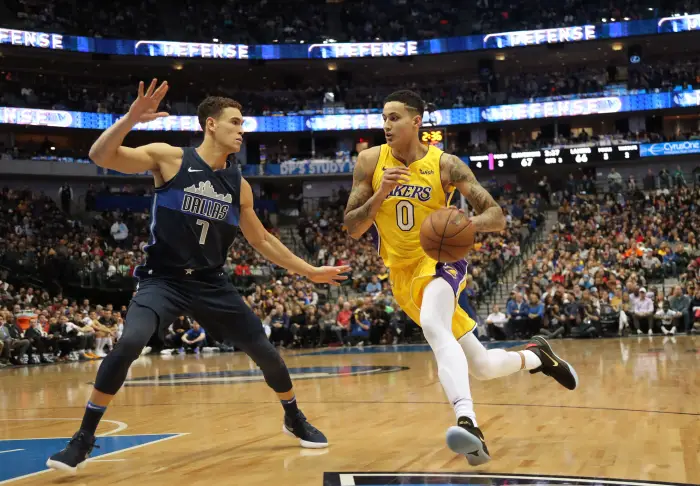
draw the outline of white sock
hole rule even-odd
[[[479,340],[471,332],[460,338],[459,343],[469,362],[469,371],[477,380],[488,380],[506,376],[522,370],[529,370],[537,368],[542,364],[540,360],[533,352],[528,350],[513,352],[509,352],[499,348],[487,350]]]
[[[521,369],[529,370],[536,369],[542,365],[540,358],[530,350],[523,350],[515,353],[524,356],[524,368]]]
[[[452,317],[454,312],[455,300],[451,286],[445,280],[436,279],[428,284],[424,292],[420,317],[421,324],[424,334],[434,353],[438,367],[438,376],[449,401],[453,406],[457,418],[464,416],[469,417],[477,425],[469,383],[468,364],[466,357],[459,344],[452,333]]]

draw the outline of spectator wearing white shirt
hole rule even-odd
[[[653,318],[652,320],[654,306],[653,302],[646,293],[646,289],[643,287],[639,289],[639,296],[635,299],[633,299],[633,321],[638,334],[642,334],[642,331],[640,327],[640,322],[645,321],[647,324],[648,334],[653,335]]]
[[[508,322],[508,318],[505,314],[501,312],[498,305],[494,305],[492,309],[492,313],[487,316],[486,320],[488,336],[492,340],[505,340],[506,336],[504,328],[506,323]]]
[[[124,223],[121,218],[118,218],[116,222],[111,226],[110,232],[117,245],[121,248],[124,244],[129,235],[128,227]]]
[[[70,321],[67,316],[61,316],[59,320],[64,329],[66,336],[70,341],[73,350],[77,352],[79,359],[90,358],[94,356],[99,356],[99,353],[95,354],[91,353],[89,350],[93,349],[97,340],[96,339],[94,330],[89,326],[80,326]]]
[[[660,320],[660,327],[662,331],[665,335],[669,334],[674,335],[676,331],[676,326],[673,325],[675,317],[678,317],[678,313],[670,309],[670,305],[668,301],[664,301],[662,308],[659,308],[655,314],[655,319]]]

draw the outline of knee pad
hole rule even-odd
[[[470,374],[476,379],[481,381],[485,381],[493,379],[504,375],[498,371],[505,361],[507,355],[507,351],[500,349],[493,349],[473,355],[467,354]]]
[[[123,384],[126,378],[129,369],[134,360],[138,358],[144,346],[145,346],[158,325],[159,319],[156,313],[151,308],[132,303],[129,309],[122,338],[115,347],[103,361],[99,368],[95,382],[95,389],[110,396],[116,394]]]
[[[471,376],[480,381],[484,381],[492,379],[491,377],[488,360],[485,360],[481,358],[474,359],[468,359],[469,367],[469,371]]]
[[[446,338],[453,337],[451,327],[448,328],[445,323],[441,322],[439,318],[421,313],[421,327],[424,335],[429,344],[433,347],[439,344],[439,341]]]
[[[260,368],[263,373],[266,382],[276,393],[285,393],[292,389],[292,382],[286,365],[275,348],[263,334],[252,342],[245,345],[244,350]]]
[[[114,348],[113,353],[117,356],[131,358],[132,361],[139,357],[142,350],[158,327],[159,319],[157,314],[152,309],[136,304],[132,304],[127,315],[122,336]],[[112,338],[108,336],[107,340],[112,343]]]

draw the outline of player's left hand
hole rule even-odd
[[[347,280],[348,276],[340,274],[350,271],[350,266],[345,265],[343,266],[329,266],[315,267],[311,273],[307,276],[313,283],[326,283],[335,286],[339,286],[341,281]]]

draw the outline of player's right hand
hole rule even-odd
[[[395,168],[390,168],[385,170],[382,179],[380,190],[382,194],[388,195],[393,189],[402,184],[405,184],[409,181],[410,171],[407,167],[397,167]]]
[[[157,112],[158,107],[167,92],[169,87],[167,81],[163,81],[160,86],[156,89],[157,79],[154,78],[150,84],[147,91],[144,94],[144,83],[142,80],[139,84],[137,99],[132,103],[127,116],[139,123],[152,121],[158,118],[169,116],[168,112]]]

